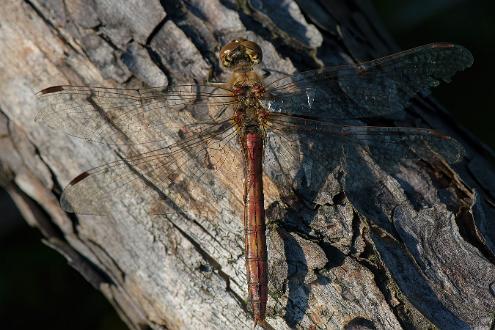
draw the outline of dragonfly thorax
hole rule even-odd
[[[232,92],[239,102],[253,101],[257,101],[264,95],[265,91],[264,87],[261,83],[257,82],[252,83],[248,82],[234,85]]]
[[[267,111],[263,108],[257,98],[251,98],[247,97],[244,101],[239,103],[235,110],[235,113],[233,119],[235,125],[240,135],[244,135],[247,133],[257,133],[262,131],[265,124]]]

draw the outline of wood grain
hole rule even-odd
[[[101,291],[132,329],[250,329],[253,322],[248,310],[242,222],[242,182],[233,182],[237,163],[233,162],[212,186],[204,182],[184,182],[184,194],[196,198],[189,211],[173,217],[152,217],[140,211],[139,202],[118,207],[111,217],[69,216],[59,208],[58,199],[64,186],[82,171],[115,158],[116,148],[72,138],[33,122],[38,108],[34,92],[58,84],[135,87],[158,85],[194,79],[205,82],[210,76],[220,80],[225,77],[215,58],[220,47],[232,38],[242,36],[258,42],[264,50],[264,63],[275,75],[348,61],[374,58],[397,51],[397,47],[382,26],[368,1],[287,1],[276,11],[274,1],[232,1],[121,1],[107,0],[29,1],[7,0],[0,7],[0,170],[2,179],[27,220],[42,231],[48,245],[59,251],[97,289]],[[450,329],[493,327],[495,306],[495,172],[492,163],[494,153],[451,120],[447,112],[431,98],[417,98],[406,121],[441,130],[461,141],[468,152],[462,162],[452,167],[441,162],[421,162],[404,171],[400,182],[370,162],[357,165],[353,173],[373,176],[380,189],[378,196],[363,195],[350,183],[339,182],[338,169],[332,170],[316,196],[297,194],[267,177],[265,196],[268,224],[269,293],[267,319],[272,328],[367,328],[388,329],[436,327]],[[404,182],[413,184],[417,189],[408,189]]]

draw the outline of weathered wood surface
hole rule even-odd
[[[153,218],[140,213],[139,205],[128,205],[110,218],[66,215],[60,208],[57,200],[63,187],[81,171],[116,157],[113,148],[68,137],[33,122],[38,107],[33,92],[49,86],[64,83],[109,86],[158,86],[172,81],[205,80],[211,73],[216,78],[224,77],[215,59],[220,46],[234,37],[245,36],[260,43],[265,53],[265,67],[282,72],[378,57],[397,50],[367,1],[198,1],[126,1],[100,0],[32,1],[6,0],[0,9],[0,176],[28,222],[42,230],[47,244],[66,256],[70,264],[107,297],[131,328],[209,329],[252,328],[248,310],[242,240],[241,182],[231,182],[233,167],[225,169],[214,186],[193,182],[183,186],[186,193],[212,203],[207,207],[201,202],[192,206],[197,218]],[[495,319],[495,171],[490,162],[495,154],[453,123],[446,112],[431,99],[417,99],[408,117],[409,124],[437,128],[455,137],[466,146],[467,156],[452,168],[440,163],[421,162],[401,172],[400,180],[370,163],[361,171],[376,178],[377,186],[373,194],[344,190],[336,172],[331,172],[316,198],[269,186],[266,198],[269,232],[270,295],[268,303],[268,323],[274,328],[368,328],[387,329],[441,327],[446,329],[491,328]]]

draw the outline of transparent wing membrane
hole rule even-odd
[[[57,86],[48,88],[38,93],[41,109],[36,119],[53,128],[60,129],[70,135],[101,143],[114,144],[138,144],[163,142],[170,134],[170,130],[176,130],[188,123],[200,121],[220,121],[233,114],[224,112],[233,102],[229,91],[215,87],[200,85],[182,85],[165,89],[161,88],[141,89],[119,89],[98,87],[70,86]],[[220,113],[224,114],[222,118],[216,117]]]
[[[241,108],[232,90],[207,85],[192,84],[174,86],[167,88],[135,89],[93,88],[81,86],[54,86],[38,92],[41,106],[37,119],[53,128],[60,129],[68,134],[95,142],[111,144],[145,145],[145,150],[121,153],[119,160],[92,169],[75,178],[64,191],[61,201],[63,208],[69,211],[86,214],[108,214],[116,200],[133,200],[149,213],[158,214],[190,209],[193,204],[206,206],[210,196],[198,186],[184,187],[202,181],[205,187],[213,185],[222,177],[231,188],[242,184],[242,150],[238,142],[239,128],[235,111]],[[266,93],[257,99],[268,113],[264,118],[266,126],[264,169],[279,187],[318,189],[332,171],[340,168],[346,173],[358,173],[358,166],[364,157],[370,157],[393,174],[403,160],[441,157],[451,163],[463,156],[463,147],[456,141],[431,129],[408,127],[387,127],[346,125],[342,122],[360,123],[357,119],[380,116],[403,111],[417,93],[426,92],[441,81],[449,81],[455,73],[470,66],[473,60],[471,54],[463,47],[444,43],[427,45],[361,64],[340,66],[305,72],[277,80],[266,87]],[[356,185],[372,185],[362,174]],[[194,196],[184,195],[194,190]]]
[[[392,177],[396,177],[407,164],[420,160],[431,161],[444,159],[452,163],[461,159],[465,149],[455,140],[430,129],[399,127],[340,126],[332,123],[319,121],[312,122],[307,118],[301,118],[280,114],[270,117],[264,168],[269,176],[282,188],[300,190],[309,201],[314,198],[330,175],[339,176],[335,171],[344,175],[345,181],[349,183],[344,189],[346,190],[352,183],[353,191],[370,191],[376,188],[375,175],[361,175],[363,171],[374,164],[384,170]]]
[[[468,67],[472,64],[473,58],[470,52],[464,47],[446,43],[435,43],[422,46],[368,62],[352,65],[346,65],[326,68],[304,72],[280,79],[272,83],[267,87],[268,95],[265,105],[270,111],[313,116],[326,119],[343,120],[380,116],[401,111],[410,103],[410,99],[419,92],[428,92],[431,87],[435,87],[442,81],[449,82],[455,73]]]
[[[409,155],[412,150],[416,150],[418,154],[427,157],[433,153],[437,153],[451,163],[457,162],[464,153],[463,147],[455,140],[436,131],[431,129],[408,127],[390,127],[360,126],[340,125],[330,122],[292,115],[280,114],[274,113],[270,115],[268,122],[271,130],[277,130],[280,134],[294,132],[298,132],[307,137],[313,136],[320,139],[325,137],[325,141],[329,141],[336,142],[349,148],[358,145],[377,149],[389,154],[391,159],[397,161]]]
[[[74,179],[65,189],[61,201],[62,207],[67,211],[82,214],[106,214],[110,212],[109,206],[115,198],[122,199],[129,198],[140,199],[139,204],[151,214],[170,213],[164,208],[168,195],[178,207],[186,207],[187,203],[182,195],[185,182],[198,183],[213,170],[218,170],[226,161],[240,158],[239,148],[236,144],[236,138],[235,131],[229,122],[212,126],[168,147],[153,150],[105,164],[83,173]],[[138,191],[143,192],[138,195],[126,196],[128,191],[134,192]]]

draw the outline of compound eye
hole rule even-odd
[[[262,51],[260,47],[255,43],[251,41],[246,40],[243,44],[246,48],[247,49],[247,53],[251,61],[257,63],[261,62],[262,55]]]
[[[222,65],[226,66],[226,67],[230,65],[232,59],[231,58],[231,50],[229,49],[224,49],[227,47],[224,47],[220,52],[220,58]]]
[[[259,57],[259,55],[255,52],[249,52],[249,55],[248,53],[251,62],[255,64],[256,64],[260,62]]]

